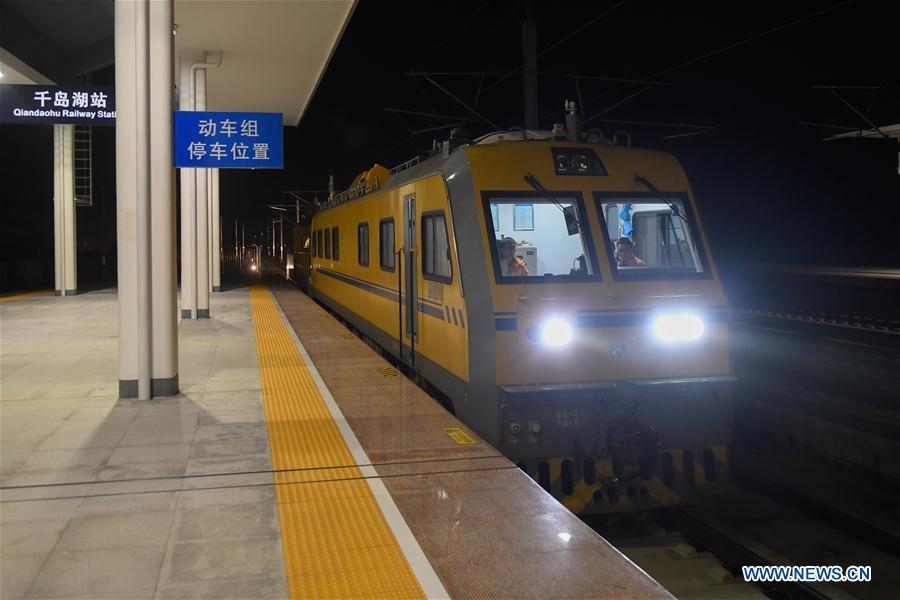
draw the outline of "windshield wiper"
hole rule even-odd
[[[550,201],[562,211],[566,220],[571,220],[577,228],[578,233],[582,231],[582,228],[578,219],[575,215],[574,210],[570,212],[556,200],[552,194],[529,172],[524,176],[524,180],[536,190],[547,195]],[[570,235],[574,235],[574,233],[570,231]]]
[[[646,178],[634,172],[634,181],[644,186],[649,190],[660,195],[660,199],[663,203],[667,204],[672,211],[673,216],[676,216],[682,220],[685,224],[690,224],[686,218],[681,212],[678,207],[664,198],[658,188],[654,185]]]

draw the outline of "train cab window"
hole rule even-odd
[[[448,283],[452,280],[452,272],[449,242],[445,216],[443,211],[439,212],[422,214],[422,269],[424,278]]]
[[[610,196],[597,197],[598,211],[605,220],[605,235],[610,263],[614,273],[619,277],[644,279],[695,276],[707,272],[704,257],[692,231],[692,217],[684,196],[663,197],[656,195],[617,198]]]
[[[516,193],[485,195],[484,213],[496,281],[502,283],[576,282],[599,278],[595,252],[581,196],[571,192],[558,194],[552,198],[540,195]]]
[[[394,230],[394,218],[380,220],[379,227],[379,243],[380,265],[383,270],[394,271],[395,267]]]
[[[331,231],[332,231],[332,259],[336,261],[340,259],[339,227],[333,227]]]
[[[362,266],[369,266],[369,230],[368,223],[360,223],[358,226],[358,263]]]
[[[331,248],[331,229],[327,228],[324,231],[324,255],[325,259],[332,259]]]

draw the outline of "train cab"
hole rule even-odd
[[[611,146],[551,142],[497,143],[467,149],[477,200],[495,329],[495,367],[498,402],[497,445],[576,511],[660,505],[682,501],[693,485],[726,477],[726,447],[730,439],[730,367],[726,301],[718,281],[686,177],[676,159],[665,153]]]

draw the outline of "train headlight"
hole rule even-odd
[[[252,271],[256,271],[257,269],[257,268],[256,264],[252,264],[250,267],[250,268]]]
[[[556,318],[550,318],[541,325],[540,332],[540,340],[543,345],[556,347],[568,345],[572,338],[572,329],[569,323],[562,319]]]
[[[652,330],[656,338],[666,343],[696,341],[702,337],[706,328],[701,317],[693,313],[683,312],[681,313],[668,313],[659,315],[652,321]]]

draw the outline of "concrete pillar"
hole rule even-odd
[[[56,295],[77,295],[76,219],[74,187],[74,125],[54,125],[54,239],[55,291]]]
[[[219,186],[219,169],[210,169],[211,190],[210,188],[211,204],[212,211],[211,215],[212,242],[210,247],[212,292],[221,292],[221,226],[220,209]]]
[[[209,224],[208,169],[196,169],[196,263],[197,318],[209,318],[210,271],[209,266]],[[200,111],[206,111],[206,69],[198,69],[195,73],[195,110]]]
[[[196,301],[196,234],[195,213],[191,207],[195,204],[196,183],[195,185],[196,170],[191,168],[180,168],[181,213],[181,315],[182,319],[188,319],[195,318],[197,306]],[[183,52],[180,58],[179,110],[191,110],[192,99],[190,82],[192,57]]]
[[[176,246],[175,237],[175,183],[173,161],[173,136],[174,40],[171,34],[173,27],[173,0],[152,1],[149,8],[150,28],[150,63],[149,67],[150,103],[151,248],[152,326],[152,375],[151,384],[152,396],[170,396],[178,393],[178,367]]]
[[[172,52],[173,0],[115,0],[115,48],[117,112],[116,130],[117,222],[119,323],[119,397],[144,399],[178,393],[174,259],[174,195],[172,161]]]
[[[62,173],[62,163],[61,159],[62,149],[60,130],[62,126],[53,125],[54,153],[54,192],[53,196],[54,208],[54,252],[55,292],[57,296],[63,295],[65,290],[65,280],[64,261],[62,255],[63,240],[62,236],[63,224],[62,205],[64,201],[61,187],[63,178]]]

